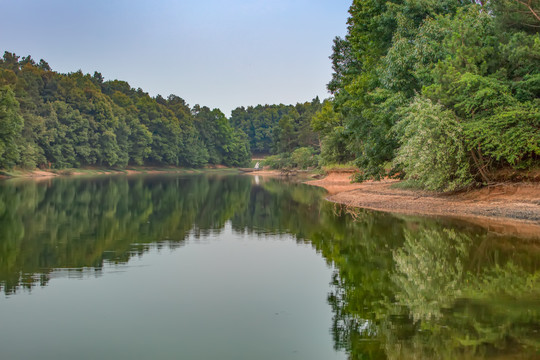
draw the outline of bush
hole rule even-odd
[[[314,149],[310,147],[302,147],[293,151],[291,155],[291,162],[293,166],[298,168],[305,169],[309,167],[316,167],[318,164],[318,156],[314,156]]]
[[[465,124],[465,134],[469,140],[469,149],[482,149],[483,155],[494,159],[497,161],[503,161],[516,168],[527,168],[531,166],[530,160],[537,158],[540,154],[540,111],[537,106],[530,104],[515,104],[517,105],[494,109],[494,114],[490,116],[477,117],[478,119]]]
[[[264,160],[264,166],[268,166],[272,169],[279,169],[288,168],[292,167],[291,159],[290,157],[291,155],[287,153],[281,153],[283,154],[267,156]]]
[[[319,160],[319,156],[314,154],[314,149],[309,147],[303,147],[295,150],[291,153],[282,153],[278,155],[273,155],[269,156],[264,159],[264,166],[268,166],[273,169],[295,168],[306,169],[309,167],[314,167],[318,166]]]
[[[322,165],[335,164],[342,164],[347,163],[354,159],[354,155],[349,150],[347,145],[350,141],[350,140],[346,133],[345,129],[341,126],[337,126],[327,135],[323,139],[321,145],[321,152],[320,156]]]
[[[273,169],[277,169],[280,159],[279,155],[270,155],[272,156],[268,156],[264,159],[263,164],[264,166],[268,166]]]
[[[395,165],[400,166],[405,173],[405,179],[416,180],[427,190],[450,191],[465,187],[471,184],[473,180],[470,170],[469,162],[464,141],[464,136],[462,127],[452,111],[444,110],[441,105],[433,104],[430,100],[419,97],[415,99],[411,104],[403,109],[405,116],[394,128],[398,133],[400,140],[400,144],[395,161]]]

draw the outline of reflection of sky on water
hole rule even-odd
[[[255,236],[235,232],[229,222],[220,232],[210,233],[203,238],[189,235],[181,249],[153,246],[141,257],[134,257],[122,265],[106,264],[95,273],[90,268],[53,270],[48,285],[0,300],[0,319],[4,325],[0,331],[3,356],[12,359],[23,358],[64,359],[70,358],[89,359],[147,358],[168,359],[179,356],[183,359],[313,359],[321,356],[325,359],[346,359],[346,353],[334,350],[329,330],[332,314],[325,298],[329,290],[328,280],[333,270],[309,244],[296,243],[290,235],[271,235]],[[30,342],[35,346],[24,346]]]

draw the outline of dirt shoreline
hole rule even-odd
[[[351,183],[350,178],[353,173],[330,173],[326,178],[305,182],[308,184],[325,188],[329,193],[327,200],[348,206],[408,215],[418,215],[456,218],[480,225],[496,233],[501,233],[532,238],[540,238],[540,183],[511,183],[498,185],[455,194],[443,194],[424,191],[399,189],[391,186],[398,180],[385,180],[377,182]]]

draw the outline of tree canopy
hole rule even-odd
[[[245,133],[231,126],[223,113],[217,109],[212,110],[198,105],[190,108],[183,99],[175,95],[171,95],[165,99],[161,96],[152,97],[141,89],[134,89],[127,82],[117,80],[105,81],[100,73],[84,74],[80,71],[66,74],[55,73],[43,59],[37,63],[29,56],[21,58],[15,54],[6,51],[0,62],[0,168],[19,166],[31,168],[38,167],[62,168],[95,165],[110,167],[124,167],[128,165],[167,165],[199,167],[208,163],[238,166],[247,164],[250,159],[249,144]]]
[[[334,72],[328,88],[335,97],[318,118],[316,126],[331,148],[327,152],[341,155],[346,158],[352,155],[361,171],[360,179],[375,178],[395,174],[416,180],[426,188],[437,190],[449,190],[461,188],[475,181],[486,183],[492,181],[497,170],[508,167],[523,169],[538,166],[540,158],[540,20],[538,16],[539,2],[511,0],[498,1],[424,0],[376,0],[364,1],[354,0],[350,8],[347,36],[335,39],[331,58]],[[329,141],[339,136],[343,141]]]
[[[245,107],[239,107],[232,111],[232,115],[230,119],[232,125],[238,129],[242,130],[248,136],[252,152],[256,154],[269,154],[290,153],[300,147],[317,147],[319,144],[319,137],[311,126],[311,122],[314,116],[321,108],[321,103],[318,96],[310,102],[298,103],[295,105],[261,105]]]

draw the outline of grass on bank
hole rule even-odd
[[[359,169],[351,163],[347,163],[345,164],[334,164],[322,165],[321,169],[326,172],[355,172],[359,171]]]

